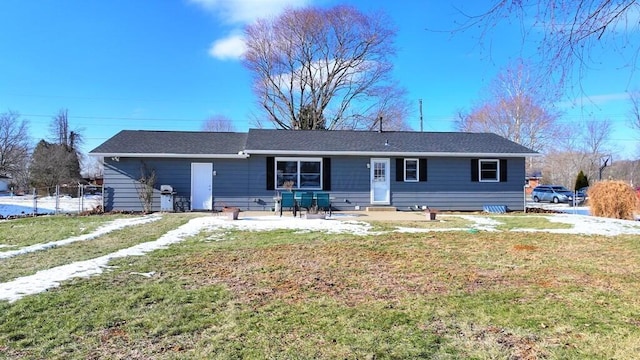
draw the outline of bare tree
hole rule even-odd
[[[640,160],[622,160],[613,163],[607,169],[605,178],[609,179],[622,180],[627,182],[634,188],[640,185]]]
[[[408,117],[412,113],[411,108],[411,104],[408,102],[405,89],[395,84],[388,86],[382,86],[377,88],[379,101],[376,106],[377,110],[377,120],[382,122],[382,126],[384,130],[410,130],[411,128],[407,122]],[[369,129],[373,129],[376,125],[376,119],[370,119],[366,122],[370,124]]]
[[[630,126],[640,132],[640,91],[634,91],[629,93],[630,109],[629,113],[630,117]]]
[[[559,81],[563,82],[570,75],[577,64],[582,71],[592,64],[601,65],[598,58],[593,58],[594,50],[604,48],[619,52],[622,63],[615,66],[627,66],[631,69],[635,69],[640,49],[633,35],[640,27],[637,17],[640,12],[640,2],[633,0],[607,1],[591,0],[496,0],[484,13],[473,15],[465,14],[465,21],[458,30],[482,28],[484,37],[499,23],[508,19],[519,19],[524,37],[531,36],[538,45],[535,53],[542,58],[543,66],[547,75],[555,74],[559,75]],[[530,41],[527,37],[523,43]]]
[[[69,124],[68,113],[68,109],[61,109],[56,116],[53,117],[49,127],[52,136],[51,139],[54,144],[64,145],[77,152],[82,144],[83,142],[83,138],[79,130],[70,130]]]
[[[66,109],[61,109],[56,116],[53,117],[50,123],[49,128],[51,135],[51,139],[53,143],[58,144],[67,144],[69,135],[68,110]]]
[[[381,111],[380,97],[385,87],[393,86],[390,77],[392,69],[391,59],[395,54],[393,43],[395,31],[390,28],[388,18],[383,14],[366,15],[349,6],[337,6],[329,9],[312,7],[286,10],[281,16],[271,19],[262,19],[246,28],[247,48],[244,61],[245,66],[252,72],[254,80],[254,91],[262,108],[277,127],[285,129],[333,129],[359,126],[368,127]],[[302,113],[304,117],[304,122],[299,118]],[[369,120],[365,125],[363,119]]]
[[[202,128],[203,131],[218,132],[232,132],[236,131],[235,127],[232,121],[227,117],[223,115],[213,115],[204,121]]]
[[[8,175],[14,178],[25,171],[27,167],[30,149],[30,141],[28,133],[28,122],[20,117],[18,113],[11,111],[0,114],[0,175]]]
[[[149,169],[146,163],[141,162],[140,171],[140,178],[135,182],[137,192],[144,212],[148,213],[152,212],[153,208],[153,199],[155,184],[156,186],[157,177],[155,169]]]
[[[556,125],[557,114],[553,109],[552,105],[541,92],[541,86],[530,73],[527,66],[521,62],[499,74],[488,90],[489,98],[475,107],[468,113],[459,113],[458,127],[460,131],[481,132],[492,132],[537,151],[543,150],[553,138],[552,133]]]
[[[608,141],[613,129],[611,120],[607,119],[602,120],[590,119],[585,124],[583,137],[584,141],[585,150],[587,153],[601,155],[611,152],[608,146]]]
[[[597,179],[600,175],[600,167],[602,164],[602,159],[611,155],[612,151],[609,147],[608,141],[610,137],[613,128],[610,119],[599,120],[591,119],[586,122],[583,137],[584,147],[584,151],[590,163],[589,176],[592,179]]]
[[[544,164],[542,170],[544,183],[557,184],[561,184],[568,188],[573,188],[574,183],[579,171],[589,166],[589,161],[585,158],[581,152],[575,151],[565,151],[551,150],[543,157]]]

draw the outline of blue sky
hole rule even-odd
[[[472,13],[487,9],[492,1],[475,1],[472,9],[462,0],[447,2],[428,0],[423,1],[243,0],[92,1],[88,0],[47,1],[3,0],[0,6],[0,112],[16,110],[29,120],[33,141],[48,137],[48,124],[61,108],[68,109],[71,128],[81,130],[85,138],[84,150],[89,151],[122,129],[173,130],[199,130],[207,117],[219,114],[231,119],[239,132],[248,129],[258,112],[252,91],[250,75],[239,60],[243,26],[261,16],[276,14],[286,6],[350,4],[364,11],[381,10],[388,14],[397,28],[395,77],[408,91],[409,98],[415,105],[415,111],[408,123],[416,130],[420,130],[418,101],[423,100],[424,131],[453,131],[456,114],[459,109],[468,109],[483,96],[487,86],[504,66],[522,55],[534,52],[535,48],[524,48],[517,23],[500,25],[479,45],[479,35],[472,30],[454,36],[425,29],[451,29],[461,17],[454,5]],[[620,69],[615,53],[604,50],[597,55],[598,66],[587,70],[580,82],[581,89],[557,100],[565,114],[559,121],[576,127],[589,118],[612,120],[615,128],[612,138],[616,158],[630,158],[638,153],[636,145],[640,132],[633,132],[627,125],[628,105],[626,91],[638,89],[628,67]],[[579,96],[589,96],[581,105],[566,105]]]

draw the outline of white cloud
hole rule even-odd
[[[342,68],[343,70],[337,72],[334,77],[334,82],[340,79],[341,84],[352,82],[358,82],[361,77],[366,75],[367,71],[376,68],[376,62],[367,60],[353,63],[347,67],[342,63],[337,67],[335,60],[331,60],[327,61],[321,60],[312,63],[304,67],[299,67],[290,73],[283,73],[276,77],[275,80],[280,88],[289,90],[297,93],[302,88],[308,89],[313,84],[317,87],[326,82],[329,76],[328,69]]]
[[[192,2],[215,14],[222,19],[228,22],[236,24],[245,24],[250,23],[261,17],[267,17],[275,15],[279,13],[288,7],[299,7],[308,4],[311,0],[189,0]]]
[[[225,22],[237,27],[230,34],[213,42],[209,50],[209,55],[219,60],[238,59],[244,54],[246,48],[242,35],[238,35],[238,27],[254,22],[259,18],[274,16],[280,13],[288,7],[298,7],[306,5],[312,0],[188,0],[192,3],[196,4]]]
[[[213,57],[221,60],[234,59],[238,59],[242,57],[246,50],[244,39],[241,35],[233,35],[214,41],[209,50],[209,54]]]
[[[600,106],[614,102],[627,101],[629,98],[629,93],[624,92],[622,93],[596,94],[597,95],[587,95],[576,98],[570,101],[566,101],[558,103],[559,106],[564,107],[570,107],[587,105],[591,105]]]

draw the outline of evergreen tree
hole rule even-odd
[[[50,143],[42,139],[37,145],[33,153],[30,169],[31,175],[31,185],[35,187],[46,188],[50,194],[56,185],[65,184],[75,184],[81,179],[79,158],[75,150],[66,144],[56,144]]]
[[[589,186],[589,182],[587,177],[582,170],[581,170],[577,176],[575,183],[574,191],[575,190],[577,190]]]

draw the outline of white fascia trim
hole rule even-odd
[[[162,153],[143,153],[145,154],[137,153],[90,153],[89,156],[100,157],[110,157],[133,158],[195,158],[202,159],[207,158],[230,159],[245,159],[250,157],[250,155],[246,153],[230,154],[184,154]]]
[[[315,151],[281,150],[245,150],[245,153],[259,155],[270,155],[277,156],[281,155],[296,156],[325,156],[332,155],[355,156],[387,157],[391,156],[398,157],[483,157],[508,158],[537,157],[542,155],[538,153],[479,153],[447,152],[383,152],[349,151]]]

